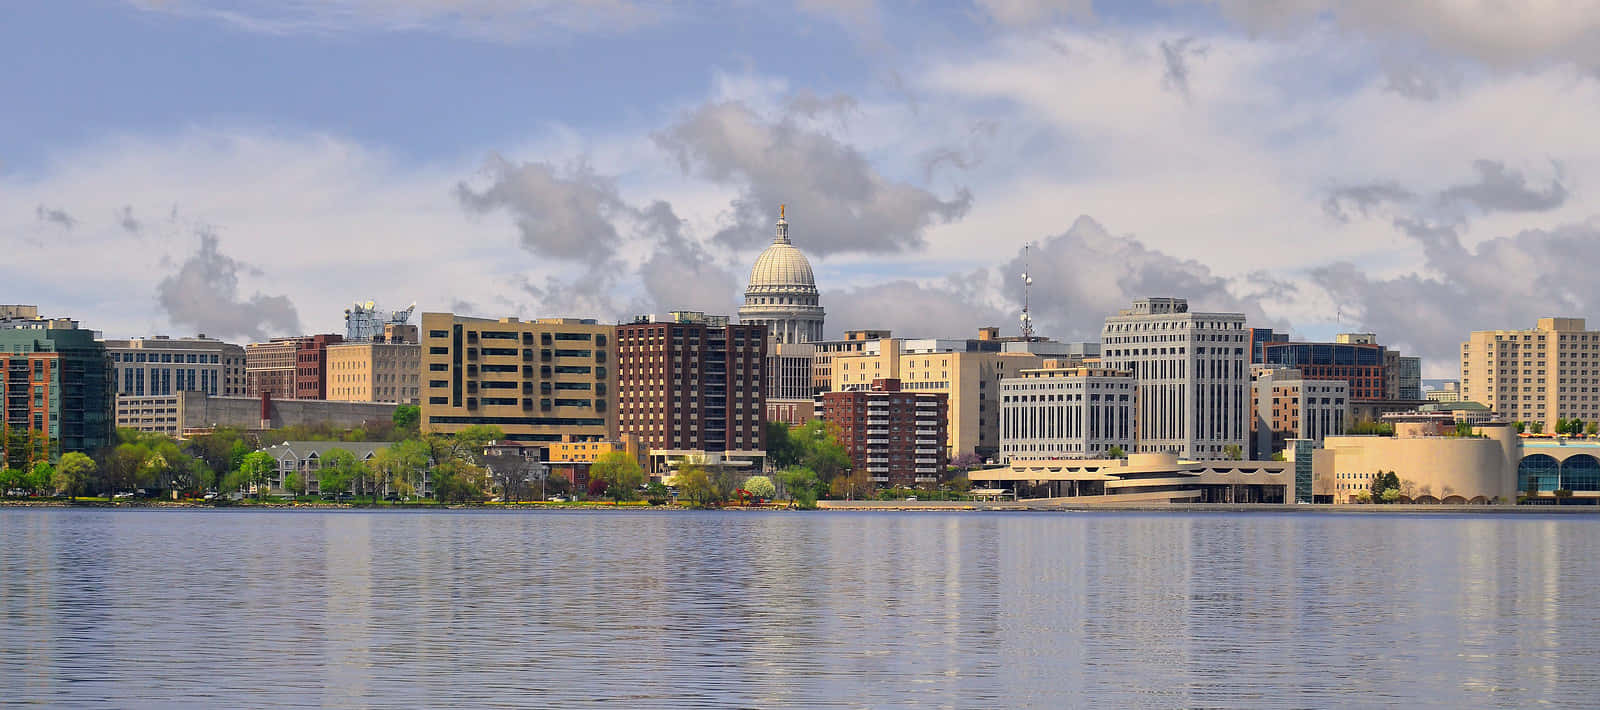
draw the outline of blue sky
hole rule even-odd
[[[1135,296],[1173,295],[1310,337],[1362,329],[1428,357],[1430,375],[1448,371],[1455,343],[1471,328],[1525,327],[1538,315],[1587,315],[1600,296],[1582,264],[1600,254],[1593,184],[1600,158],[1591,123],[1600,105],[1600,7],[1593,2],[1494,3],[1481,0],[1095,3],[1088,0],[842,0],[564,3],[551,0],[66,0],[9,5],[0,33],[0,242],[11,256],[0,269],[15,299],[78,318],[112,336],[205,332],[241,340],[300,331],[337,331],[343,304],[356,299],[486,315],[624,317],[642,311],[735,309],[749,264],[769,238],[777,204],[789,204],[794,238],[816,267],[832,334],[851,327],[888,327],[909,335],[956,336],[986,323],[1015,327],[1022,246],[1034,244],[1035,320],[1055,337],[1092,340],[1104,315]]]

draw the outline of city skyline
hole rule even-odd
[[[0,79],[0,89],[21,99],[0,140],[0,216],[15,286],[50,314],[76,317],[110,337],[205,333],[234,341],[341,330],[337,317],[352,298],[486,316],[593,317],[609,321],[681,307],[734,314],[750,263],[770,239],[779,203],[788,203],[794,241],[815,265],[831,338],[846,328],[884,327],[908,335],[962,335],[983,324],[1016,330],[1023,246],[1031,244],[1032,310],[1040,333],[1064,340],[1092,340],[1104,317],[1135,297],[1172,295],[1316,341],[1339,331],[1377,331],[1385,343],[1424,356],[1429,377],[1450,376],[1459,344],[1471,330],[1530,327],[1539,316],[1588,316],[1600,292],[1578,269],[1600,246],[1594,198],[1583,188],[1600,164],[1581,118],[1600,104],[1592,47],[1599,15],[1580,3],[1538,15],[1460,5],[1305,4],[1271,17],[1232,3],[1184,6],[982,2],[936,9],[885,2],[728,3],[716,20],[633,4],[445,3],[58,3],[20,8],[0,34],[24,70]],[[81,36],[95,51],[67,56],[51,46]]]

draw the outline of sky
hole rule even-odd
[[[960,337],[985,324],[1016,332],[1026,270],[1035,278],[1028,297],[1039,333],[1064,340],[1096,340],[1104,317],[1139,296],[1184,296],[1193,310],[1245,312],[1252,324],[1315,340],[1358,330],[1424,359],[1426,377],[1454,376],[1459,344],[1470,330],[1531,327],[1538,316],[1600,317],[1600,137],[1600,0],[1343,0],[1095,2],[1091,0],[588,0],[63,0],[7,4],[0,36],[0,156],[0,301],[34,304],[114,337],[205,334],[237,341],[343,329],[342,310],[353,301],[483,316],[624,318],[681,309],[734,313],[754,258],[771,240],[780,203],[787,206],[793,240],[815,267],[830,338],[852,328],[887,328],[907,337]]]

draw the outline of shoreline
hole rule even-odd
[[[1357,515],[1368,514],[1447,514],[1451,515],[1514,514],[1600,514],[1600,506],[1354,504],[1098,503],[943,501],[819,501],[815,511],[798,511],[785,506],[729,506],[710,510],[734,512],[958,512],[1163,513],[1295,513]],[[85,501],[0,499],[0,508],[39,508],[221,510],[306,510],[479,511],[490,510],[522,512],[559,511],[686,511],[701,510],[682,505],[614,505],[598,501],[581,503],[453,504],[378,505],[343,503],[251,503],[240,505],[219,505],[190,501]]]

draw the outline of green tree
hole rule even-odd
[[[801,453],[795,441],[791,437],[791,428],[787,423],[780,421],[767,421],[766,426],[766,445],[767,461],[776,469],[782,469],[799,463]]]
[[[1460,438],[1470,438],[1474,436],[1473,427],[1471,423],[1464,421],[1459,421],[1454,425],[1453,436]]]
[[[420,422],[420,407],[416,405],[403,404],[397,406],[392,417],[395,436],[403,440],[418,437]]]
[[[1119,446],[1113,445],[1106,451],[1106,457],[1110,459],[1119,459],[1127,457],[1125,451]]]
[[[1355,435],[1393,436],[1394,432],[1393,425],[1386,423],[1376,422],[1369,418],[1354,423],[1350,428],[1349,433]]]
[[[794,431],[792,437],[800,452],[800,465],[813,471],[821,482],[829,482],[835,477],[850,467],[851,463],[847,452],[839,440],[837,427],[821,420],[813,420]]]
[[[1585,428],[1585,435],[1592,437],[1600,433],[1600,423],[1591,421],[1586,423]]]
[[[5,467],[20,471],[27,470],[32,462],[34,455],[30,432],[24,427],[0,427],[0,447],[3,447],[5,456]]]
[[[816,474],[809,469],[801,466],[792,466],[779,472],[779,479],[783,484],[791,505],[802,508],[814,508],[819,495],[819,480]]]
[[[614,450],[601,455],[591,466],[589,472],[590,479],[603,481],[606,485],[607,494],[615,502],[634,499],[637,488],[643,485],[647,477],[635,457],[624,451]]]
[[[293,494],[298,497],[303,496],[306,486],[304,480],[298,472],[287,474],[284,478],[283,484],[284,488]]]
[[[1391,503],[1399,499],[1401,488],[1401,483],[1396,473],[1392,471],[1386,473],[1381,471],[1373,477],[1369,490],[1369,494],[1374,502],[1382,502]],[[1393,491],[1392,497],[1388,492]]]
[[[40,461],[35,463],[29,471],[24,472],[19,482],[21,487],[31,495],[38,495],[52,488],[56,468],[46,461]]]
[[[1586,424],[1581,418],[1574,418],[1569,421],[1568,433],[1572,436],[1578,436],[1584,433]]]
[[[415,494],[417,488],[421,483],[428,464],[428,448],[424,442],[413,439],[396,443],[376,453],[371,462],[371,468],[375,471],[375,484],[398,497],[408,497]]]
[[[270,486],[277,470],[277,463],[270,453],[259,451],[246,455],[241,463],[239,470],[246,486],[254,486],[256,490],[256,497],[258,501],[262,499],[265,493]]]
[[[1542,434],[1544,429],[1544,423],[1541,421],[1534,421],[1530,423],[1529,428],[1530,432],[1534,434]]]
[[[673,484],[692,506],[703,508],[720,502],[710,475],[703,464],[692,462],[683,462],[673,477]]]
[[[145,446],[126,440],[106,454],[100,465],[103,481],[109,493],[115,493],[132,490],[140,487],[147,482],[146,476],[149,471],[146,462],[151,454]]]
[[[665,484],[658,480],[652,480],[646,486],[646,496],[651,505],[660,505],[665,503],[669,495],[669,491]]]
[[[845,473],[835,477],[830,483],[829,490],[832,495],[849,500],[869,498],[876,486],[865,470],[857,470]]]
[[[1224,447],[1224,457],[1228,460],[1243,460],[1243,452],[1241,447],[1236,444],[1229,444]]]
[[[54,483],[57,489],[76,499],[82,490],[92,482],[97,472],[98,467],[95,461],[86,455],[78,452],[70,452],[62,456],[56,468]]]
[[[338,495],[351,492],[356,484],[356,479],[361,475],[363,466],[350,451],[342,449],[331,449],[322,456],[317,474],[320,494],[325,497]]]
[[[442,502],[474,502],[483,500],[486,481],[486,470],[481,466],[466,459],[452,458],[439,462],[434,470],[434,487],[435,497]]]
[[[1518,420],[1520,421],[1513,422],[1517,433],[1520,434],[1525,433],[1527,429],[1527,425],[1526,422]]]
[[[23,472],[19,470],[10,468],[4,468],[0,470],[0,496],[9,496],[12,489],[20,489],[23,476]]]
[[[766,476],[752,476],[745,479],[742,486],[744,490],[748,491],[755,496],[762,499],[769,500],[773,499],[776,495],[776,486],[772,480]]]
[[[1558,418],[1555,424],[1554,433],[1558,435],[1563,435],[1567,433],[1569,424],[1568,420],[1565,418]]]

